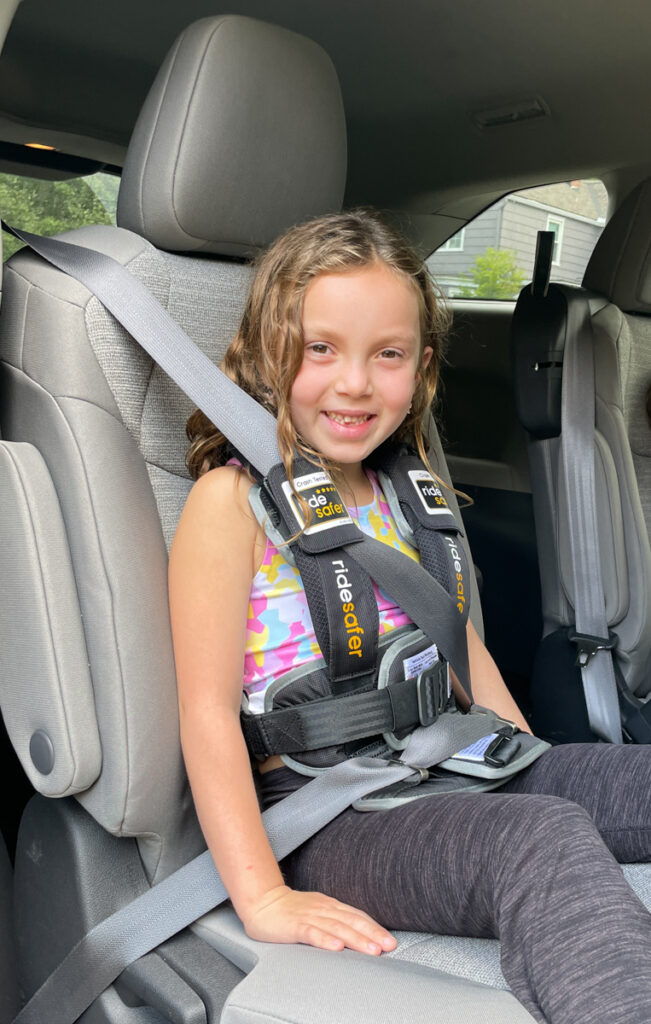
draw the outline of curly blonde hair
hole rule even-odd
[[[307,287],[314,278],[325,273],[339,273],[381,262],[413,285],[419,304],[422,352],[427,345],[434,350],[428,366],[420,369],[411,410],[391,439],[411,444],[427,463],[428,440],[423,427],[424,414],[432,404],[437,387],[443,340],[449,325],[449,314],[438,298],[425,265],[408,243],[373,211],[359,209],[344,213],[324,216],[294,227],[282,236],[260,257],[239,329],[228,349],[221,366],[226,375],[277,418],[278,447],[289,479],[294,451],[329,470],[322,457],[298,436],[291,419],[289,403],[292,387],[303,360],[304,344],[302,328],[303,301]],[[193,478],[228,460],[228,440],[199,409],[188,418],[186,430],[191,443],[187,455],[187,465]]]

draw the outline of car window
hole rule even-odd
[[[568,181],[524,190],[504,196],[444,243],[426,261],[441,290],[450,297],[477,299],[516,299],[521,288],[532,276],[538,230],[549,230],[555,234],[551,280],[571,284],[581,284],[587,263],[605,223],[608,205],[607,191],[601,181],[592,179]]]
[[[11,225],[37,234],[51,235],[89,224],[115,224],[119,179],[116,175],[99,172],[89,176],[56,181],[48,179],[21,176],[4,173],[0,174],[0,209],[3,219]],[[3,256],[5,260],[22,246],[21,242],[5,233],[3,240]]]

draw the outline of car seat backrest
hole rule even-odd
[[[191,482],[184,464],[184,424],[191,405],[84,287],[24,251],[16,254],[7,271],[7,300],[2,319],[1,370],[3,436],[13,443],[3,446],[3,577],[13,585],[1,612],[3,711],[14,745],[36,789],[54,797],[74,793],[91,814],[114,835],[136,835],[152,882],[185,861],[202,846],[182,766],[166,594],[166,537],[169,542]],[[298,219],[340,207],[344,184],[345,126],[340,93],[331,63],[318,46],[289,32],[243,18],[205,19],[186,32],[157,77],[151,102],[138,122],[121,189],[119,218],[142,217],[137,226],[156,242],[215,253],[252,252]],[[182,256],[157,249],[150,240],[125,229],[103,226],[70,232],[68,239],[107,252],[140,278],[198,344],[219,361],[239,322],[251,269],[240,260]],[[231,193],[209,187],[220,148],[229,153]],[[271,133],[247,122],[241,105],[243,92],[250,110],[264,110]],[[244,212],[238,230],[232,214],[234,205]]]
[[[651,537],[651,432],[646,414],[646,395],[651,383],[651,179],[647,179],[630,194],[605,228],[585,272],[584,287],[607,297],[621,312],[621,320],[612,314],[602,317],[603,327],[615,341],[618,361],[619,400],[631,452],[647,530]],[[595,326],[601,327],[600,318],[596,317]]]

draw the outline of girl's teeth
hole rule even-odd
[[[368,415],[354,417],[350,416],[341,416],[337,414],[328,413],[328,417],[342,424],[358,424],[364,422],[368,419]]]

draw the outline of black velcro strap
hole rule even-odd
[[[447,666],[442,662],[438,662],[418,677],[394,683],[387,687],[336,697],[330,697],[291,707],[278,709],[258,715],[243,714],[241,720],[243,733],[249,749],[254,756],[298,753],[341,744],[387,732],[397,732],[417,726],[431,724],[448,705]]]

